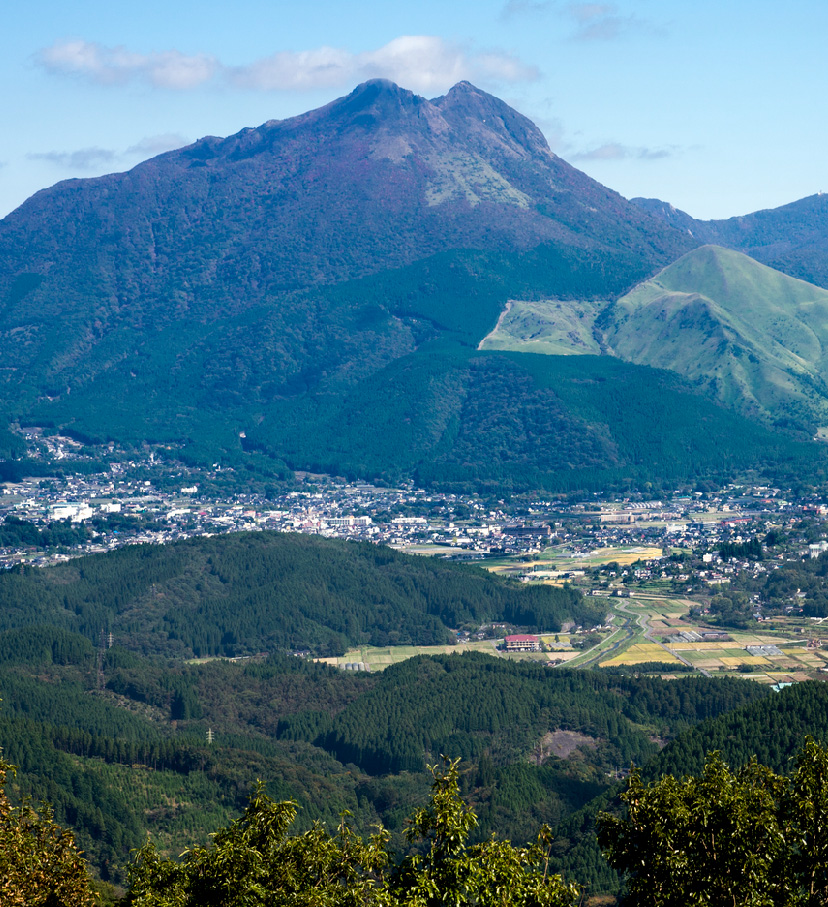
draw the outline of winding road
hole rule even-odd
[[[608,638],[576,658],[563,664],[568,667],[587,668],[598,663],[633,639],[636,634],[636,627],[641,630],[644,639],[648,642],[658,645],[671,657],[707,677],[712,676],[709,672],[695,665],[685,657],[672,649],[653,635],[653,629],[649,626],[650,614],[645,612],[633,612],[624,601],[620,601],[613,605],[614,610],[624,616],[625,621],[624,625],[613,632]],[[623,634],[610,646],[606,645],[617,633]]]

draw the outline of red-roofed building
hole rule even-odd
[[[511,635],[505,637],[506,650],[512,652],[533,652],[540,651],[541,647],[539,637],[531,635]]]

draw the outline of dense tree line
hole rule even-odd
[[[164,848],[184,832],[199,841],[242,806],[255,776],[264,779],[273,795],[301,802],[300,829],[317,818],[333,822],[341,809],[352,810],[362,831],[381,819],[401,847],[404,819],[423,792],[427,754],[453,753],[470,757],[460,783],[480,813],[480,841],[493,830],[525,841],[541,822],[558,824],[608,786],[607,772],[632,758],[644,762],[656,749],[648,735],[666,736],[765,691],[753,685],[693,678],[679,682],[561,671],[479,655],[413,659],[381,674],[348,673],[287,655],[236,663],[222,661],[193,665],[142,656],[115,645],[100,658],[86,638],[66,631],[34,627],[0,633],[0,745],[21,770],[15,790],[51,800],[59,820],[71,824],[100,874],[120,879],[128,852],[148,829]],[[566,761],[543,755],[537,743],[558,726],[580,731],[588,744]],[[214,744],[206,744],[207,727],[214,729]]]
[[[421,771],[425,760],[447,752],[473,759],[488,751],[504,762],[531,751],[532,743],[549,731],[561,728],[577,731],[602,742],[600,753],[593,756],[606,768],[649,760],[658,750],[639,726],[645,723],[669,733],[766,694],[761,689],[730,681],[691,678],[680,682],[665,682],[652,678],[612,678],[594,673],[551,670],[538,665],[507,662],[472,653],[432,658],[414,658],[386,670],[377,684],[336,716],[330,729],[316,739],[342,762],[353,762],[372,773]]]
[[[677,778],[703,774],[708,752],[716,752],[736,772],[754,759],[774,772],[787,773],[791,767],[791,761],[809,734],[824,745],[828,742],[828,685],[816,682],[806,682],[760,697],[756,701],[746,702],[683,731],[648,763],[639,763],[641,781],[648,785],[667,775]],[[619,891],[621,879],[601,857],[601,852],[596,836],[596,818],[601,809],[621,815],[620,787],[617,787],[567,818],[558,827],[558,836],[554,849],[554,864],[559,870],[576,873],[580,881],[600,891]]]
[[[114,634],[118,642],[138,651],[188,655],[236,655],[307,647],[326,654],[342,654],[350,645],[430,644],[451,642],[450,628],[496,620],[507,621],[534,631],[558,631],[565,620],[594,625],[604,618],[600,608],[573,588],[527,587],[492,576],[479,568],[408,556],[375,545],[276,533],[254,533],[195,539],[165,546],[131,546],[103,555],[90,556],[40,571],[20,566],[0,575],[0,630],[46,623],[77,632],[97,642],[102,632]]]
[[[645,485],[662,488],[711,479],[722,480],[757,464],[761,452],[761,469],[777,477],[824,473],[823,452],[766,429],[708,401],[673,373],[626,364],[608,356],[553,357],[523,353],[480,353],[443,340],[389,363],[383,370],[340,392],[285,400],[278,420],[262,423],[250,432],[264,448],[279,452],[293,467],[354,477],[375,475],[394,482],[413,475],[419,484],[480,491],[540,489],[569,492]]]
[[[8,515],[0,525],[0,547],[29,547],[46,548],[58,546],[71,546],[88,541],[92,537],[88,527],[82,525],[78,526],[65,522],[57,521],[43,528],[31,522]]]
[[[763,560],[763,548],[762,541],[758,536],[745,542],[725,542],[720,545],[719,550],[719,554],[723,559],[738,558],[752,560]]]
[[[630,904],[636,907],[669,907],[678,903],[706,907],[735,904],[747,907],[818,907],[828,902],[828,830],[824,821],[828,804],[828,751],[808,736],[797,754],[789,776],[780,776],[754,759],[733,772],[717,753],[709,754],[698,777],[663,776],[647,786],[636,771],[631,777],[621,798],[626,806],[621,818],[605,813],[599,819],[599,838],[613,867],[625,872]]]
[[[70,904],[74,907],[92,907],[94,902],[91,883],[86,866],[70,832],[55,822],[48,807],[34,808],[29,800],[14,806],[5,791],[9,772],[13,767],[0,759],[0,901],[6,907],[28,907],[34,905]]]

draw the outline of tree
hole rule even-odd
[[[828,750],[807,737],[790,777],[780,776],[753,761],[733,773],[715,752],[709,755],[701,776],[677,780],[670,774],[646,786],[637,771],[632,773],[622,797],[627,812],[621,818],[602,812],[598,824],[598,838],[612,867],[625,872],[631,903],[637,907],[796,907],[825,907],[828,897]]]
[[[803,901],[810,907],[828,904],[828,748],[821,747],[809,736],[796,759],[796,765],[783,806],[783,816],[788,830],[789,856],[789,871],[800,887]]]
[[[36,810],[28,799],[16,807],[12,805],[5,791],[6,778],[14,768],[0,758],[0,903],[5,907],[90,907],[94,903],[89,876],[81,853],[76,847],[72,834],[55,823],[48,807]]]
[[[468,845],[468,836],[478,823],[474,812],[464,804],[458,792],[458,760],[446,763],[442,770],[435,767],[431,801],[428,806],[416,812],[406,833],[410,843],[424,842],[429,846],[426,854],[409,856],[391,877],[389,887],[393,903],[406,907],[436,907],[440,905],[477,905],[485,907],[566,907],[577,902],[578,888],[567,884],[558,876],[549,876],[548,860],[551,837],[548,827],[543,826],[534,847],[517,848],[507,841],[498,841],[494,837],[480,844]]]
[[[409,856],[395,869],[389,870],[388,834],[381,830],[364,843],[344,819],[334,836],[318,824],[302,835],[288,835],[297,810],[293,802],[274,803],[259,785],[243,817],[215,835],[212,845],[187,852],[181,862],[161,859],[151,844],[144,846],[130,872],[130,890],[126,903],[132,907],[261,907],[278,904],[313,907],[430,907],[436,905],[483,907],[571,907],[577,899],[577,888],[547,873],[548,829],[543,829],[536,846],[521,849],[494,839],[472,846],[467,839],[478,820],[459,796],[457,762],[447,762],[443,769],[435,769],[431,802],[415,814],[407,834],[413,845],[426,843],[425,853]]]
[[[296,805],[291,802],[273,802],[259,784],[243,816],[216,834],[211,845],[186,852],[182,862],[161,859],[151,842],[142,849],[130,870],[130,890],[126,903],[135,907],[264,907],[278,903],[288,903],[297,907],[359,907],[382,904],[379,875],[387,861],[386,834],[382,831],[365,843],[350,828],[344,818],[336,835],[331,837],[319,823],[302,835],[289,836],[288,831],[297,813]]]

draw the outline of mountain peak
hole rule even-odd
[[[368,126],[392,119],[401,112],[419,107],[424,100],[407,89],[402,88],[392,81],[384,79],[372,79],[360,84],[348,95],[323,108],[335,117],[343,117],[350,120],[356,125]]]
[[[367,95],[373,98],[383,94],[394,96],[411,98],[415,97],[412,91],[403,88],[391,80],[383,78],[376,78],[367,80],[357,85],[346,98],[356,98]]]
[[[490,147],[494,145],[520,157],[535,155],[551,156],[551,152],[544,136],[535,124],[503,101],[487,93],[466,81],[461,81],[451,88],[447,94],[432,101],[453,128],[477,140],[482,145]]]

